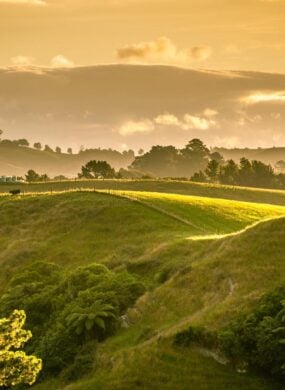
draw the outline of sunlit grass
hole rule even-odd
[[[69,390],[101,388],[108,389],[133,389],[140,382],[142,388],[156,388],[165,380],[165,388],[173,389],[177,384],[192,383],[199,389],[223,388],[226,383],[231,388],[268,389],[264,383],[252,375],[241,376],[193,350],[176,351],[167,343],[176,332],[192,324],[206,325],[211,328],[219,328],[243,311],[249,310],[261,295],[280,282],[285,276],[285,249],[284,235],[285,207],[266,204],[192,195],[168,194],[160,192],[126,191],[95,191],[91,189],[73,189],[67,190],[47,191],[40,194],[32,192],[17,196],[0,196],[0,261],[2,269],[0,284],[2,289],[11,275],[26,264],[39,260],[59,263],[67,267],[97,262],[105,263],[112,269],[128,270],[145,282],[149,290],[128,313],[133,322],[130,328],[118,330],[116,334],[100,345],[99,353],[102,358],[102,366],[81,382],[67,386]],[[59,380],[54,380],[49,384],[38,384],[39,389],[64,389]],[[156,344],[160,337],[167,340],[165,344]]]

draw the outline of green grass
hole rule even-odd
[[[43,192],[60,191],[84,189],[103,189],[129,191],[144,191],[151,192],[174,193],[178,194],[218,198],[251,202],[285,205],[285,191],[231,186],[208,184],[201,184],[188,181],[162,180],[70,180],[70,181],[24,184],[0,184],[0,193],[5,193],[15,188],[19,188],[25,192]]]
[[[150,192],[116,191],[112,191],[111,194],[120,195],[127,198],[137,200],[163,213],[167,213],[171,216],[180,218],[191,225],[197,230],[205,234],[221,234],[230,233],[242,229],[249,224],[259,221],[266,218],[273,218],[284,214],[284,207],[273,206],[266,204],[261,204],[220,199],[181,195]]]
[[[273,384],[266,382],[252,374],[240,375],[228,366],[222,366],[213,359],[205,356],[197,349],[177,349],[172,346],[171,339],[174,334],[192,324],[200,324],[212,328],[220,328],[240,313],[250,310],[261,296],[285,279],[285,207],[274,205],[186,195],[127,191],[123,190],[109,193],[89,191],[58,193],[12,197],[4,195],[0,197],[0,241],[1,289],[17,269],[34,261],[56,262],[68,267],[96,262],[104,263],[114,269],[126,268],[146,282],[149,289],[127,313],[131,324],[130,328],[120,330],[100,345],[94,371],[80,382],[67,386],[67,390],[110,389],[189,389],[274,389]],[[61,382],[55,379],[34,387],[41,390],[65,388]],[[218,238],[210,239],[212,234],[221,234]]]
[[[99,375],[79,383],[68,386],[68,390],[119,389],[123,390],[140,389],[150,390],[165,389],[177,389],[218,390],[229,389],[237,390],[241,389],[252,390],[264,390],[269,388],[267,382],[252,375],[245,374],[241,375],[231,369],[216,362],[211,358],[203,356],[200,352],[194,349],[179,349],[173,348],[166,340],[139,348],[132,351],[132,361],[128,361],[127,354],[123,355],[117,360],[112,361],[113,370],[110,372],[105,366]],[[108,362],[104,362],[107,367]],[[201,372],[203,376],[201,379]]]

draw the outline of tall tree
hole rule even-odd
[[[253,172],[251,162],[246,158],[244,157],[240,159],[239,176],[239,184],[241,185],[248,186],[252,185],[253,179]]]
[[[223,184],[233,185],[237,184],[239,175],[239,169],[238,165],[233,161],[235,160],[230,160],[221,168],[220,177],[220,182]]]
[[[208,164],[207,168],[206,168],[205,172],[209,179],[211,183],[217,183],[218,181],[220,169],[220,163],[215,160],[211,160]]]

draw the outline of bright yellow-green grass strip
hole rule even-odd
[[[11,190],[17,188],[24,192],[33,192],[64,191],[73,189],[77,190],[84,189],[102,189],[107,190],[107,189],[127,191],[153,191],[157,192],[209,197],[243,201],[250,202],[266,203],[270,204],[285,205],[285,190],[280,190],[266,189],[232,186],[228,186],[215,184],[202,184],[189,181],[167,180],[131,180],[121,179],[103,180],[75,180],[34,183],[10,183],[0,184],[0,193],[7,193]]]
[[[136,201],[154,209],[158,212],[164,213],[169,216],[193,225],[196,230],[196,235],[219,235],[231,233],[239,231],[252,224],[264,220],[279,217],[285,215],[285,207],[266,204],[211,198],[173,194],[169,194],[153,192],[125,191],[109,191],[107,192],[116,196],[121,196]]]

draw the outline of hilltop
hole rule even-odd
[[[133,162],[134,154],[132,151],[120,152],[110,149],[89,149],[75,154],[57,153],[51,150],[39,150],[29,147],[16,145],[11,142],[0,142],[0,175],[24,176],[30,168],[42,173],[46,173],[52,177],[59,175],[63,175],[67,177],[76,177],[80,170],[82,165],[86,164],[89,160],[107,160],[115,169],[126,168]]]

